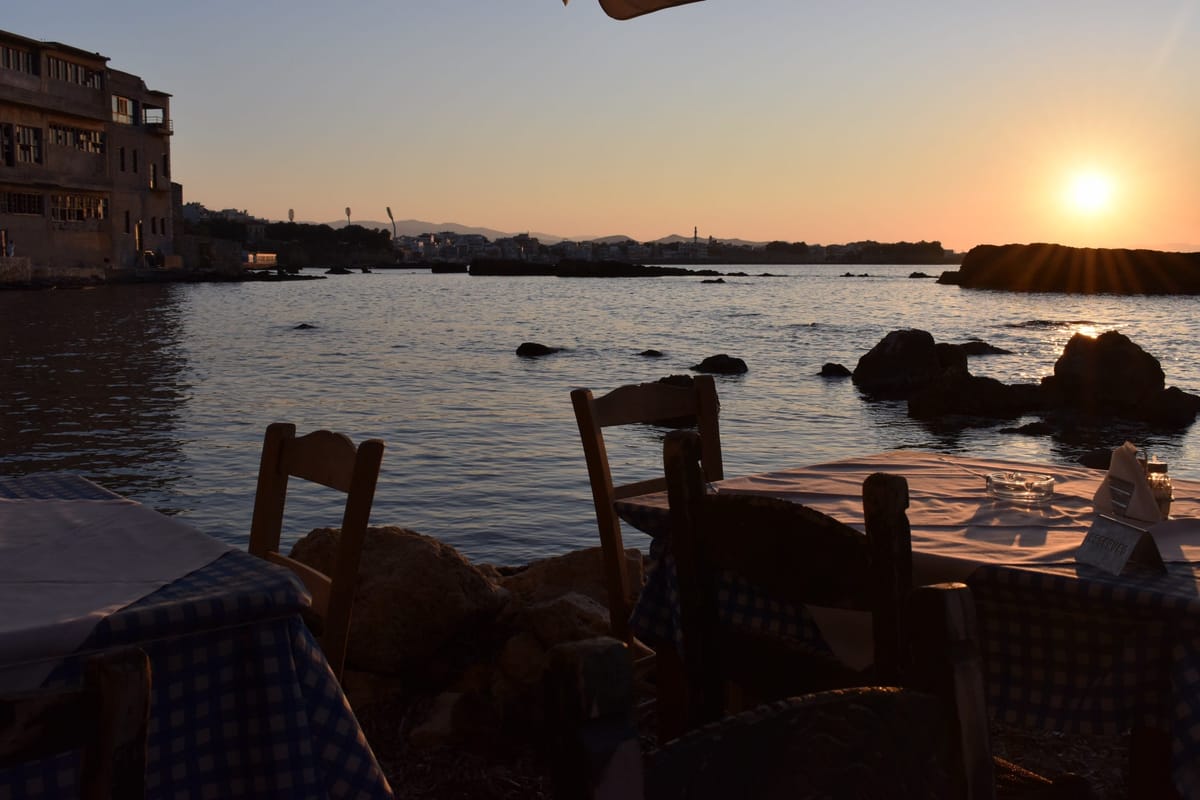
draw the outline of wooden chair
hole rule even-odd
[[[6,769],[73,750],[81,750],[80,793],[85,800],[125,800],[144,797],[147,735],[151,684],[149,663],[145,652],[136,649],[116,651],[92,657],[85,664],[82,688],[55,690],[43,690],[0,696],[0,769]]]
[[[810,508],[775,498],[743,494],[707,493],[699,462],[702,443],[695,433],[682,431],[668,433],[663,452],[670,505],[671,547],[677,569],[690,727],[724,717],[728,683],[751,690],[758,701],[799,693],[875,683],[898,686],[907,630],[902,608],[912,586],[910,534],[906,515],[907,485],[903,478],[876,473],[865,482],[866,535]],[[851,669],[819,642],[807,643],[723,622],[717,600],[722,575],[736,575],[771,599],[800,608],[811,605],[872,613],[873,664],[867,671]]]
[[[339,681],[343,671],[355,590],[362,550],[385,444],[377,439],[366,440],[357,446],[343,434],[321,429],[297,438],[294,424],[274,423],[268,427],[264,439],[250,534],[249,551],[253,554],[291,569],[302,579],[312,596],[312,610],[317,618],[316,629],[325,655]],[[347,494],[335,563],[328,575],[279,552],[284,510],[290,477],[297,477]]]
[[[927,630],[925,658],[911,665],[912,686],[862,687],[806,694],[775,701],[700,727],[675,740],[643,753],[631,710],[632,668],[627,649],[612,639],[585,640],[552,648],[547,676],[547,705],[552,723],[555,797],[559,800],[618,798],[661,800],[788,797],[806,799],[838,797],[890,798],[991,798],[991,763],[988,757],[986,720],[956,716],[957,701],[980,699],[982,691],[970,593],[964,584],[944,584],[916,590],[913,616]]]
[[[661,382],[621,386],[598,398],[587,388],[573,389],[571,397],[583,447],[591,486],[603,557],[612,636],[632,644],[633,640],[627,624],[637,595],[629,584],[620,522],[613,505],[616,500],[664,490],[667,482],[662,476],[631,483],[614,483],[603,432],[605,428],[646,423],[657,423],[675,427],[684,424],[695,424],[704,444],[701,458],[705,478],[710,481],[722,480],[723,474],[718,419],[719,403],[712,376],[701,375],[692,378],[689,385]]]
[[[965,585],[952,599],[942,596],[913,595],[907,482],[901,477],[876,472],[863,482],[865,535],[815,510],[775,498],[743,494],[708,494],[699,462],[702,445],[693,431],[677,431],[667,435],[663,450],[671,514],[671,544],[678,572],[689,728],[724,718],[730,683],[760,702],[799,693],[878,684],[911,687],[941,695],[954,708],[955,732],[966,798],[1010,797],[1080,798],[1089,795],[1086,783],[1071,774],[1051,780],[991,755],[974,603]],[[853,670],[824,648],[730,624],[721,618],[717,595],[723,573],[734,573],[774,601],[871,612],[874,661],[866,670]],[[955,662],[950,656],[968,647],[971,655]]]

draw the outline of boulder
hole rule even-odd
[[[571,592],[582,594],[607,608],[608,601],[601,547],[593,547],[535,561],[500,578],[498,584],[525,605],[534,605]],[[644,579],[642,554],[636,549],[628,549],[624,552],[631,591],[630,601],[635,601]]]
[[[1200,411],[1200,397],[1187,393],[1176,387],[1168,387],[1151,400],[1145,409],[1145,420],[1153,424],[1171,428],[1181,428],[1190,425]]]
[[[935,344],[935,353],[941,373],[954,370],[965,372],[968,371],[968,361],[966,351],[959,345],[939,342]]]
[[[717,354],[704,359],[699,364],[693,365],[691,369],[700,372],[722,374],[742,374],[748,372],[748,368],[744,360],[724,354]]]
[[[347,663],[357,669],[386,674],[418,674],[436,681],[437,676],[426,675],[431,664],[440,664],[457,642],[478,640],[473,632],[494,622],[509,595],[450,546],[402,527],[369,527],[365,539],[348,646]],[[312,531],[293,546],[292,557],[321,571],[331,571],[340,530],[323,528]]]
[[[972,340],[959,345],[968,356],[1010,354],[1012,351],[994,346],[980,340]]]
[[[661,351],[654,349],[647,349],[639,353],[640,356],[648,358],[661,358],[665,356]]]
[[[530,606],[522,613],[518,627],[531,633],[546,648],[562,643],[611,634],[608,606],[578,592],[569,592],[552,599]]]
[[[562,348],[551,347],[537,342],[523,342],[517,348],[516,353],[518,356],[531,358],[543,356],[559,352]]]
[[[927,332],[915,329],[891,331],[867,353],[860,358],[852,374],[855,385],[866,394],[883,398],[906,398],[916,390],[929,384],[941,374],[942,370],[933,336]]]
[[[1015,419],[1033,410],[1023,404],[1023,394],[993,378],[970,375],[965,369],[955,368],[947,371],[932,382],[913,393],[908,399],[908,416],[918,419],[932,419],[950,414],[998,419]]]
[[[835,378],[840,378],[849,377],[852,375],[851,371],[842,364],[831,362],[827,362],[822,367],[819,373],[820,377]]]
[[[1159,361],[1118,331],[1108,331],[1094,338],[1077,333],[1068,342],[1054,366],[1054,375],[1043,379],[1043,386],[1054,405],[1090,414],[1109,415],[1133,419],[1142,419],[1144,408],[1164,390],[1165,377]]]

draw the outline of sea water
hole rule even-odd
[[[0,475],[73,471],[242,547],[247,538],[263,431],[271,421],[293,421],[301,432],[322,426],[387,443],[371,523],[404,526],[452,544],[473,560],[514,564],[598,543],[589,486],[568,392],[579,386],[602,392],[621,384],[686,373],[705,357],[723,352],[747,361],[747,374],[717,377],[726,475],[745,474],[899,448],[914,448],[1032,462],[1072,463],[1087,449],[1119,446],[1127,437],[1168,461],[1175,478],[1200,478],[1200,440],[1194,431],[1152,432],[1116,425],[1093,438],[1069,441],[1009,432],[1029,419],[966,427],[909,420],[904,402],[867,402],[848,380],[818,377],[826,361],[850,367],[892,329],[921,328],[943,343],[981,339],[1012,354],[971,357],[970,371],[1009,382],[1035,382],[1051,372],[1071,335],[1119,330],[1161,361],[1168,384],[1200,395],[1199,322],[1194,298],[1047,295],[968,290],[908,276],[919,267],[865,266],[800,266],[716,267],[751,274],[714,285],[696,277],[608,279],[506,278],[385,269],[310,281],[108,286],[82,290],[0,292]],[[661,429],[642,427],[613,435],[608,446],[616,477],[631,480],[661,473]],[[335,501],[300,498],[290,510],[289,540],[316,526],[339,524]],[[526,340],[564,349],[547,357],[527,360],[514,352]],[[627,545],[645,547],[646,537],[627,529]]]

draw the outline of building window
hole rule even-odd
[[[131,162],[132,172],[137,173],[139,170],[139,165],[138,150],[135,148],[131,150]]]
[[[22,163],[41,164],[43,160],[42,155],[42,130],[38,128],[16,125],[15,132],[17,160]]]
[[[101,88],[101,74],[86,66],[53,56],[47,56],[47,63],[48,75],[53,79],[76,84],[97,90]]]
[[[49,144],[75,148],[83,152],[94,154],[103,154],[105,150],[105,135],[103,131],[92,130],[63,125],[55,123],[49,123]]]
[[[132,125],[136,123],[136,105],[133,100],[117,95],[112,95],[112,109],[113,121],[121,124]]]
[[[151,161],[150,166],[149,188],[153,189],[157,188],[157,165]]]
[[[126,210],[124,213],[124,233],[128,235],[131,231],[131,222],[130,211]]]
[[[74,194],[56,194],[51,197],[51,219],[60,222],[82,222],[93,219],[105,219],[108,215],[108,202],[106,198],[98,196]]]
[[[119,148],[119,168],[122,172],[126,171],[126,148],[123,146]]]
[[[0,213],[6,214],[43,215],[44,211],[43,197],[39,194],[35,194],[16,192],[0,192]]]
[[[36,65],[32,52],[18,48],[0,44],[0,67],[19,72],[30,74],[37,74]]]
[[[170,176],[169,167],[169,154],[164,153],[162,157],[162,176],[165,180],[169,180]]]
[[[0,124],[0,164],[11,168],[14,165],[15,157],[13,126],[9,123]]]

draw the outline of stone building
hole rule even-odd
[[[22,262],[36,274],[80,270],[104,277],[181,265],[172,245],[175,224],[170,154],[172,127],[168,93],[148,89],[141,77],[109,68],[107,56],[55,42],[38,41],[0,30],[0,242],[9,267]]]

